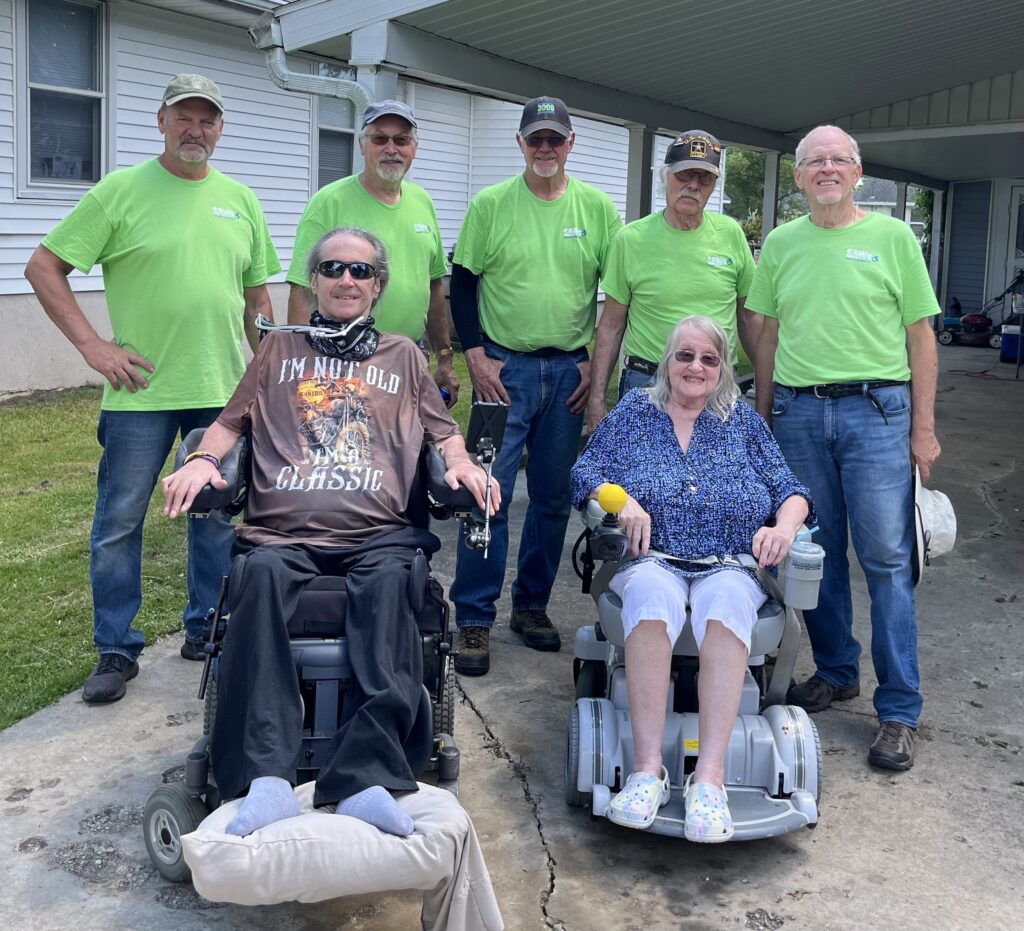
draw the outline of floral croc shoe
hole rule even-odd
[[[651,827],[659,809],[670,800],[669,776],[666,768],[662,767],[661,777],[642,772],[636,772],[630,775],[623,789],[611,800],[607,817],[613,822],[621,826],[642,830]]]
[[[694,782],[692,773],[687,779],[684,788],[685,821],[684,826],[684,838],[692,842],[707,843],[716,843],[730,840],[734,834],[734,827],[725,790],[711,784]]]

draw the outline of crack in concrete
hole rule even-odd
[[[490,748],[498,756],[503,759],[520,783],[525,798],[530,808],[544,854],[548,877],[547,887],[540,894],[540,905],[545,927],[561,931],[568,931],[563,921],[550,916],[547,906],[555,890],[557,862],[552,855],[544,830],[543,822],[539,810],[539,801],[532,792],[528,777],[529,767],[521,758],[517,761],[512,758],[501,739],[472,699],[465,691],[460,683],[456,680],[462,703],[470,708],[480,722],[488,739],[492,742]]]

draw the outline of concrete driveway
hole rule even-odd
[[[865,757],[875,726],[870,697],[875,683],[869,665],[863,672],[862,697],[816,716],[826,756],[819,828],[771,840],[706,847],[616,828],[562,802],[562,773],[567,716],[572,700],[571,653],[543,654],[526,650],[506,626],[508,602],[500,606],[488,677],[463,680],[456,730],[463,751],[462,800],[474,819],[505,919],[510,929],[810,929],[995,929],[1024,927],[1024,831],[1024,675],[1021,670],[1024,579],[1024,382],[1013,382],[1010,365],[995,366],[999,380],[962,375],[994,365],[992,349],[940,348],[939,436],[945,451],[931,483],[952,497],[961,526],[956,551],[930,568],[919,591],[920,647],[926,702],[915,769],[899,776],[870,769]],[[195,698],[200,668],[177,657],[178,641],[172,638],[149,647],[125,700],[109,707],[87,707],[75,693],[0,734],[0,869],[6,877],[0,925],[23,928],[350,928],[385,931],[418,927],[418,899],[413,894],[250,909],[204,902],[189,887],[163,883],[148,862],[140,832],[141,809],[155,784],[180,777],[185,754],[200,731],[201,707]],[[550,611],[566,641],[594,614],[569,569],[568,552]],[[446,584],[454,567],[453,527],[434,569]],[[860,638],[867,643],[866,592],[860,579],[853,594]],[[525,502],[518,495],[512,521],[521,522]],[[812,671],[805,650],[797,674]]]

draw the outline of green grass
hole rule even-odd
[[[96,473],[101,451],[95,437],[101,393],[99,387],[57,392],[46,392],[0,404],[0,446],[3,450],[4,478],[0,491],[0,576],[3,580],[0,617],[0,730],[82,685],[97,660],[92,639],[92,607],[89,580],[89,538],[96,497]],[[181,615],[185,600],[185,520],[170,521],[161,513],[162,495],[156,489],[145,524],[143,550],[143,603],[136,624],[149,642],[182,628]],[[462,354],[455,355],[455,367],[463,388],[453,414],[464,430],[468,419],[472,389]]]
[[[0,729],[80,686],[97,659],[92,641],[92,612],[89,582],[89,537],[96,496],[96,471],[101,451],[95,437],[100,395],[98,387],[42,394],[0,405],[0,445],[3,449],[5,478],[0,493],[0,569],[4,582],[0,611]],[[143,605],[136,623],[149,641],[181,628],[181,614],[185,597],[185,521],[169,521],[160,514],[156,491],[145,527],[143,562]]]

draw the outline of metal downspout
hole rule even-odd
[[[348,79],[301,73],[288,68],[280,24],[272,12],[266,12],[247,30],[255,48],[264,51],[266,64],[270,77],[276,85],[289,92],[312,94],[349,100],[353,105],[357,122],[370,102],[368,93],[359,83]]]

